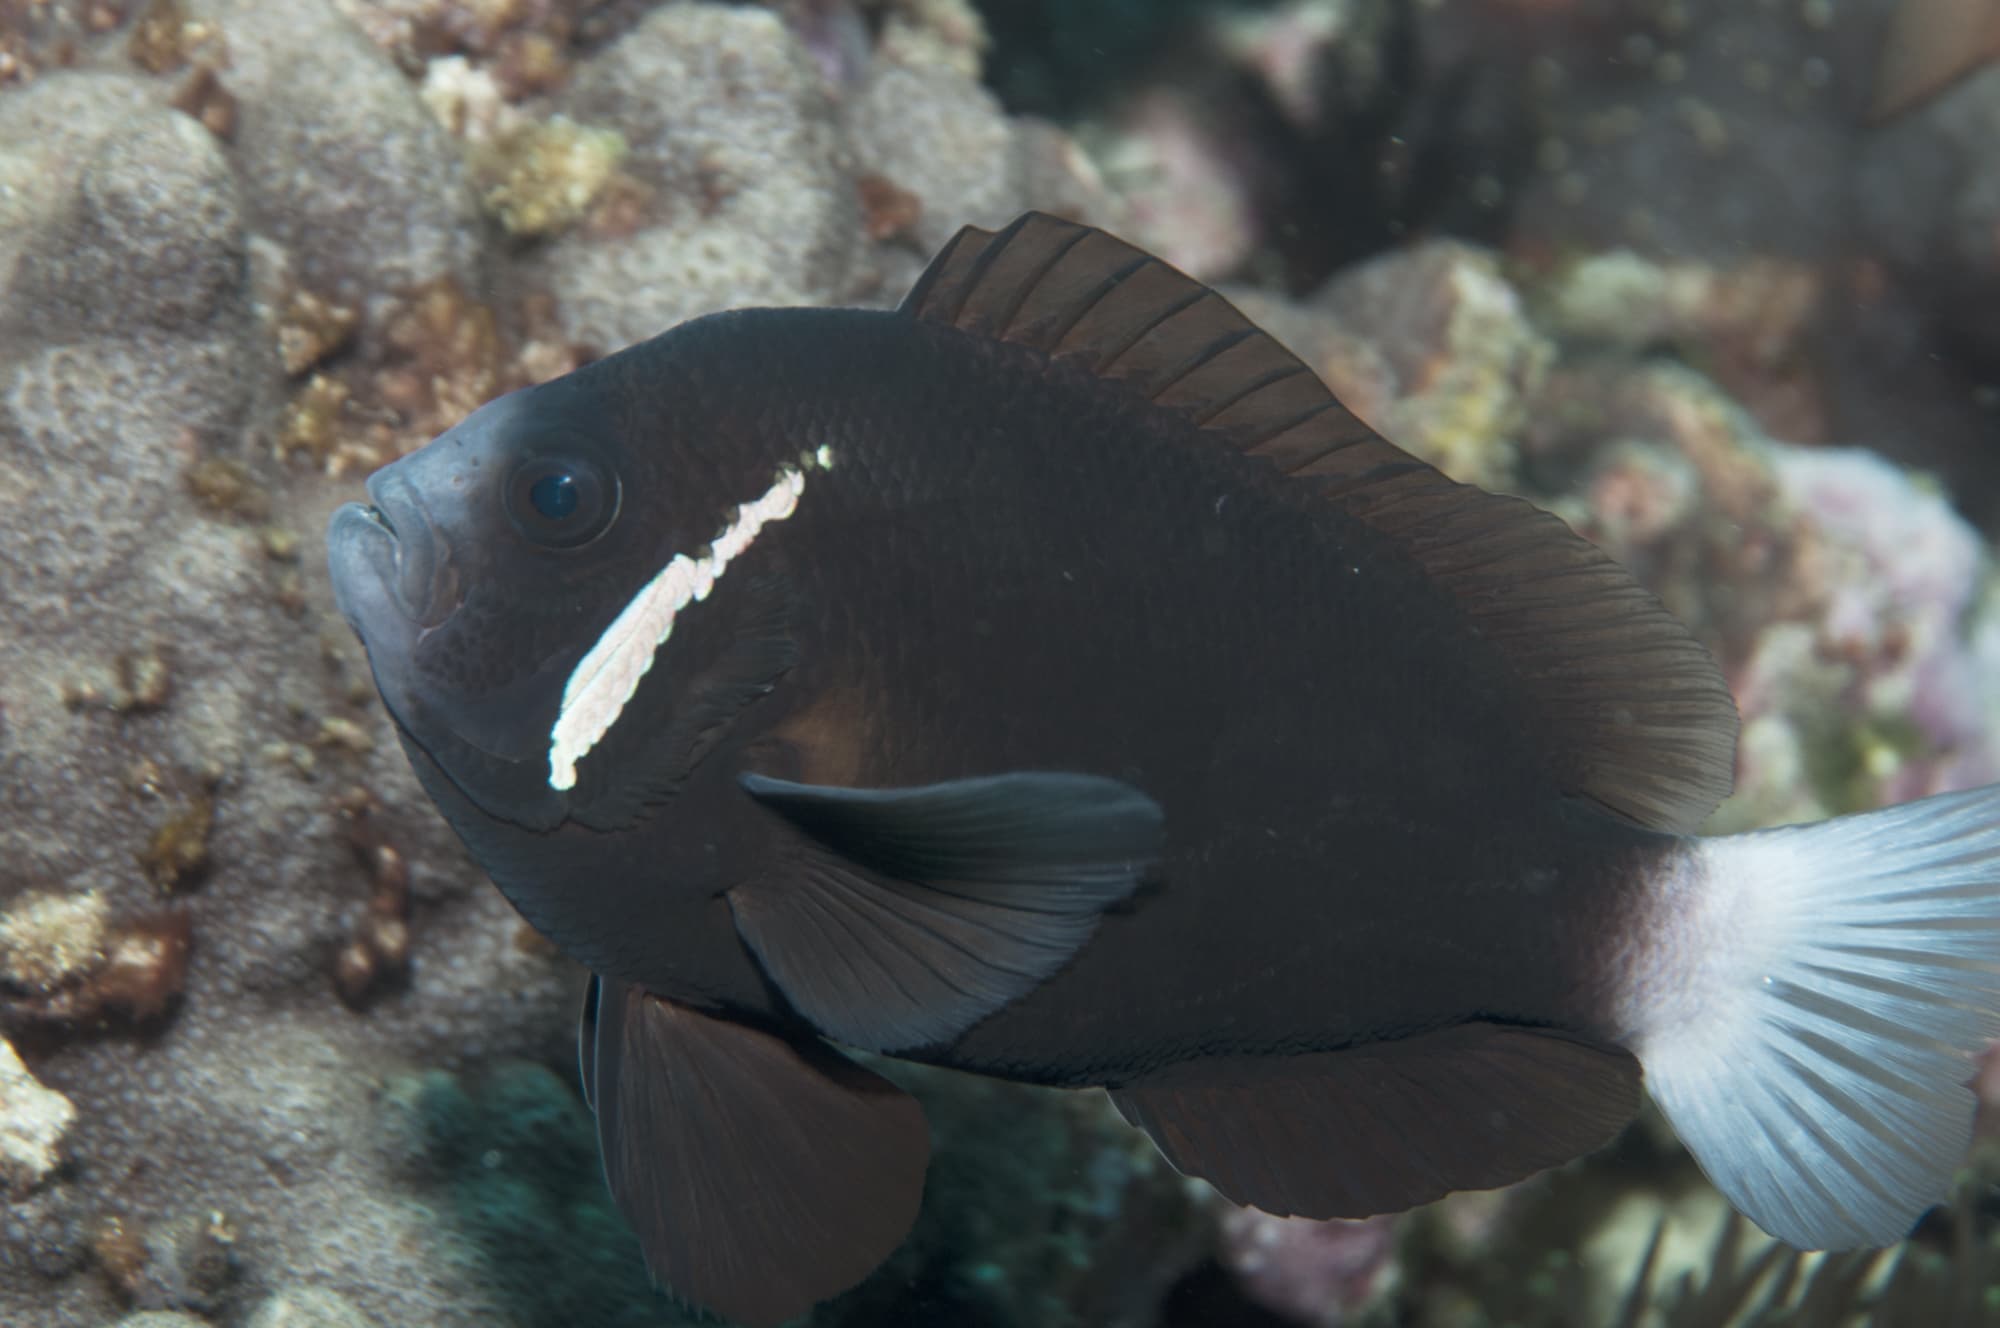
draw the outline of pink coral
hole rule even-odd
[[[1330,1326],[1352,1322],[1391,1289],[1399,1216],[1384,1216],[1355,1221],[1320,1221],[1276,1217],[1250,1208],[1231,1212],[1223,1223],[1223,1260],[1240,1281],[1248,1297],[1267,1308],[1309,1324]]]
[[[1821,652],[1853,667],[1853,702],[1864,715],[1902,715],[1917,728],[1934,755],[1899,763],[1879,785],[1879,801],[1893,802],[1988,782],[2000,773],[1986,723],[1982,671],[1966,644],[1962,625],[1972,607],[1985,562],[1979,537],[1939,493],[1869,451],[1789,448],[1776,451],[1772,464],[1783,498],[1816,526],[1825,544],[1826,594],[1817,630]]]

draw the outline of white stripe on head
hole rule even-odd
[[[671,633],[677,615],[690,604],[705,600],[730,563],[750,547],[764,527],[791,516],[804,490],[806,471],[830,469],[834,457],[830,448],[823,446],[801,455],[796,466],[785,466],[765,493],[740,507],[700,557],[678,554],[636,594],[575,667],[566,684],[549,742],[550,787],[567,791],[576,783],[576,763],[593,749],[615,723]]]

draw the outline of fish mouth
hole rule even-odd
[[[329,553],[336,600],[344,616],[365,638],[372,607],[379,608],[382,591],[404,619],[420,630],[433,628],[445,621],[460,604],[459,581],[450,556],[450,547],[427,512],[415,488],[391,466],[368,477],[369,504],[347,503],[334,514],[329,529]]]
[[[384,513],[378,508],[372,505],[351,504],[345,506],[358,509],[360,515],[388,533],[391,538],[395,538],[395,528]]]

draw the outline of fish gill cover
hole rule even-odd
[[[1035,33],[952,0],[795,0],[767,5],[316,0],[0,4],[0,731],[0,1320],[10,1325],[665,1323],[685,1312],[651,1289],[605,1198],[573,1077],[578,970],[526,930],[426,805],[327,588],[318,531],[362,478],[508,389],[546,380],[697,314],[749,304],[892,304],[960,224],[1002,225],[1030,206],[1111,228],[1224,291],[1381,432],[1460,479],[1534,498],[1628,566],[1716,655],[1744,716],[1735,784],[1710,831],[1810,820],[1992,780],[1995,634],[1987,588],[1996,455],[1995,77],[1976,59],[1899,77],[1906,105],[1871,127],[1883,54],[1937,6],[1493,0],[1122,6],[1158,32],[1064,59],[1078,95],[1035,102],[986,57],[1032,62]],[[1773,1321],[1808,1300],[1807,1321],[1978,1322],[1992,1278],[1989,1170],[1887,1256],[1795,1266],[1723,1224],[1724,1205],[1651,1115],[1597,1158],[1504,1192],[1463,1194],[1405,1217],[1326,1225],[1236,1209],[1175,1176],[1100,1098],[882,1066],[926,1104],[934,1147],[921,1223],[883,1272],[815,1312],[817,1323],[1330,1323],[1388,1314],[1409,1323]]]

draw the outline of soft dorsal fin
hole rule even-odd
[[[1650,827],[1694,829],[1731,790],[1737,721],[1733,700],[1712,657],[1668,611],[1611,559],[1556,518],[1523,501],[1458,484],[1377,434],[1344,406],[1307,366],[1213,291],[1159,260],[1097,229],[1030,212],[997,234],[967,226],[941,251],[900,307],[910,317],[1023,347],[1112,381],[1190,419],[1219,440],[1312,483],[1334,504],[1400,549],[1458,602],[1475,632],[1500,654],[1550,737],[1558,785]]]

